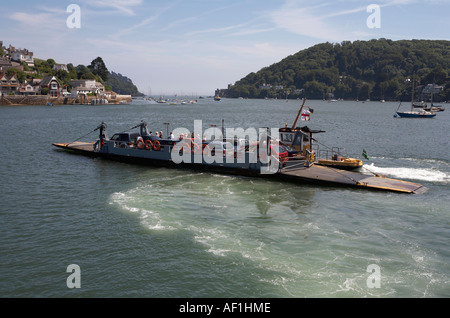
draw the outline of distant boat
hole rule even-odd
[[[411,106],[411,110],[409,111],[399,112],[398,110],[401,105],[401,101],[398,108],[395,116],[393,117],[397,117],[397,114],[399,117],[408,118],[432,118],[436,116],[436,113],[432,112],[433,111],[428,111],[423,108],[422,109],[414,110],[414,78],[413,80],[412,91]]]
[[[157,103],[167,103],[170,102],[166,99],[163,99],[161,95],[158,101],[157,99]]]
[[[219,96],[214,96],[214,100],[216,101],[220,101],[221,99],[221,97]]]
[[[440,111],[445,111],[445,108],[443,106],[431,104],[430,110],[435,112]]]
[[[429,106],[424,102],[419,102],[421,103],[413,103],[413,107],[416,108],[420,108],[426,110],[424,111],[429,111],[436,112],[445,111],[445,109],[443,106],[439,105],[435,105],[432,103],[431,102],[431,106],[427,107]]]
[[[432,105],[428,107],[426,102],[423,101],[419,103],[415,103],[414,102],[413,107],[418,108],[422,108],[427,111],[437,112],[444,111],[445,111],[445,108],[443,106],[439,105],[434,105],[433,102],[434,88],[435,84],[433,82],[432,87],[432,89],[430,95],[430,105]]]

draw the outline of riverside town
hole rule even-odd
[[[81,65],[75,67],[71,64],[60,64],[51,59],[44,60],[35,58],[33,52],[26,48],[17,48],[11,45],[6,48],[0,40],[0,105],[51,105],[74,104],[88,104],[129,103],[132,99],[132,95],[123,95],[113,91],[108,84],[109,73],[100,57],[96,58],[88,67]]]

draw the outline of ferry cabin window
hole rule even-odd
[[[292,142],[293,136],[292,134],[288,133],[282,133],[281,136],[281,141],[286,142]]]
[[[127,134],[114,134],[111,138],[111,140],[116,141],[122,141],[129,142],[130,140],[130,136]]]
[[[304,142],[304,137],[305,135],[301,133],[297,133],[295,136],[294,141],[293,140],[292,145],[300,145],[301,147],[302,143],[302,138]]]
[[[310,140],[309,135],[304,134],[303,137],[303,142],[308,143]]]

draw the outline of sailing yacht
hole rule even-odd
[[[399,117],[408,118],[432,118],[436,116],[436,113],[432,111],[428,111],[423,108],[421,109],[414,110],[414,80],[413,78],[412,92],[411,105],[411,109],[410,111],[406,111],[400,112],[398,110],[400,108],[401,104],[401,102],[396,112],[396,115],[393,116],[397,118],[397,114]]]

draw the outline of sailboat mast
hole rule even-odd
[[[411,107],[411,111],[413,111],[414,95],[414,93],[415,79],[413,74],[412,90],[412,94]]]
[[[432,110],[433,105],[433,101],[434,89],[435,83],[433,82],[431,91],[430,102],[430,110]]]

